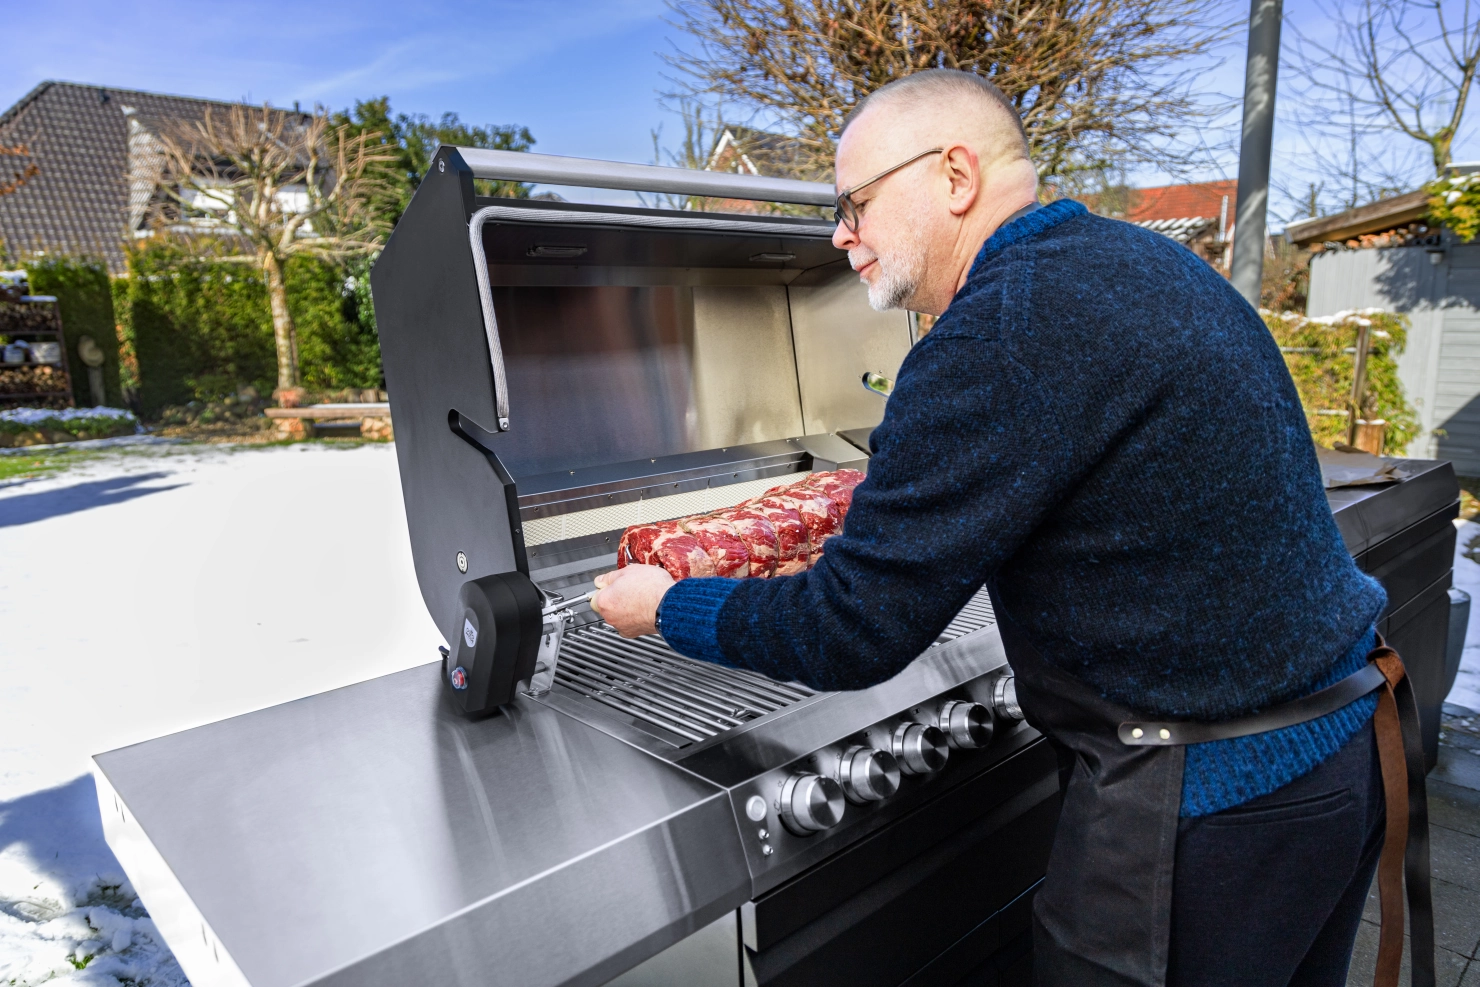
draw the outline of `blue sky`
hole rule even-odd
[[[204,97],[347,107],[357,99],[388,93],[394,110],[438,115],[450,109],[472,123],[519,123],[531,127],[543,152],[645,161],[652,159],[651,130],[668,117],[656,100],[665,67],[658,53],[675,32],[666,25],[663,0],[564,0],[541,3],[443,0],[413,4],[377,0],[309,2],[165,3],[152,0],[47,0],[43,3],[6,3],[7,54],[0,62],[0,106],[8,106],[45,78]]]
[[[45,78],[197,96],[343,108],[362,98],[389,94],[394,110],[435,115],[451,110],[474,124],[522,124],[531,128],[541,152],[647,162],[654,156],[650,132],[661,124],[675,141],[681,124],[659,101],[659,91],[671,88],[662,54],[685,37],[669,24],[664,0],[563,0],[545,3],[447,0],[411,5],[380,0],[258,1],[191,5],[144,0],[13,0],[5,5],[6,57],[0,60],[0,106],[8,106]],[[1196,65],[1199,88],[1210,96],[1242,95],[1244,40],[1237,38]],[[1276,133],[1276,172],[1299,184],[1304,168],[1301,134],[1286,120]],[[1326,34],[1316,0],[1286,0],[1286,14],[1312,36]],[[1198,178],[1234,177],[1237,160],[1226,152]],[[1458,145],[1458,158],[1480,154],[1470,125]],[[1223,0],[1230,21],[1247,13],[1247,0]],[[1130,176],[1136,185],[1158,184],[1167,177],[1151,173]],[[1212,144],[1229,134],[1224,130],[1206,134]]]

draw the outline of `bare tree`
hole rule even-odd
[[[1326,37],[1317,39],[1295,28],[1288,54],[1291,120],[1305,145],[1305,167],[1291,200],[1305,200],[1312,171],[1336,195],[1336,208],[1350,208],[1379,197],[1409,190],[1431,176],[1443,174],[1452,160],[1454,144],[1464,121],[1480,61],[1480,6],[1469,0],[1334,0],[1316,5]],[[1295,212],[1315,212],[1316,203],[1301,201]]]
[[[1211,0],[670,0],[678,25],[698,43],[669,57],[688,96],[722,98],[750,109],[796,136],[809,154],[799,156],[797,170],[803,177],[828,178],[834,143],[848,112],[865,96],[893,80],[925,68],[944,67],[977,72],[1000,86],[1023,117],[1039,174],[1047,180],[1128,161],[1150,162],[1175,170],[1200,152],[1181,143],[1188,122],[1209,112],[1209,106],[1193,94],[1194,75],[1180,60],[1208,52],[1227,32],[1211,20],[1219,6]]]
[[[159,134],[159,189],[170,208],[161,211],[159,221],[182,233],[223,234],[246,245],[265,276],[273,323],[278,369],[277,393],[281,401],[298,390],[299,378],[296,327],[288,304],[284,268],[294,255],[309,255],[336,262],[377,251],[388,229],[372,202],[384,192],[385,164],[393,158],[374,132],[352,132],[346,125],[332,126],[324,112],[308,114],[265,107],[234,106],[224,113],[209,107],[200,121],[176,123]]]

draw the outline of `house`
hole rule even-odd
[[[726,125],[721,131],[704,167],[706,171],[741,173],[764,177],[811,178],[808,166],[810,158],[802,142],[795,138],[733,125]],[[703,202],[703,208],[710,211],[753,213],[775,210],[774,206],[748,200],[714,199]]]
[[[1226,275],[1229,266],[1237,192],[1237,181],[1215,181],[1140,189],[1129,189],[1083,198],[1085,203],[1093,212],[1128,221],[1163,234],[1187,246]]]
[[[0,196],[0,241],[14,263],[36,253],[94,256],[104,260],[114,274],[123,272],[127,241],[146,234],[161,159],[156,136],[163,126],[203,119],[208,109],[230,110],[232,103],[46,80],[0,115],[0,147],[24,150],[26,155],[6,157],[7,168],[35,169],[29,178],[10,195]]]

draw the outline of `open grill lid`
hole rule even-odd
[[[844,253],[831,244],[832,223],[815,217],[730,214],[478,197],[474,179],[501,179],[820,205],[833,202],[830,185],[507,152],[443,147],[374,268],[372,283],[416,572],[428,609],[455,651],[471,639],[466,586],[488,576],[531,572],[524,527],[538,513],[549,529],[554,514],[663,493],[641,479],[643,464],[661,473],[665,464],[715,461],[714,470],[676,479],[685,490],[734,481],[733,452],[791,441],[794,473],[812,469],[821,442],[853,449],[828,432],[874,426],[882,418],[883,400],[858,386],[862,372],[895,373],[912,340],[905,315],[873,313]],[[591,484],[592,470],[610,473],[614,464],[635,474]],[[529,663],[528,648],[497,659]],[[583,492],[562,493],[561,474]],[[562,539],[542,528],[536,543]],[[538,564],[562,554],[546,549]]]

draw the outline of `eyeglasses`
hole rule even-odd
[[[853,233],[857,233],[860,217],[859,207],[851,198],[855,193],[926,156],[942,152],[944,148],[936,147],[922,152],[911,157],[862,182],[840,192],[835,199],[835,221],[845,226]]]

